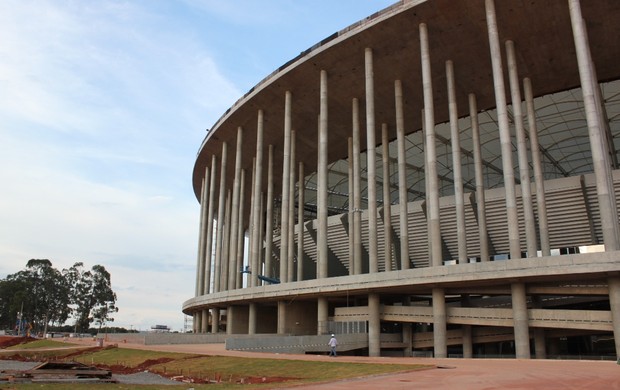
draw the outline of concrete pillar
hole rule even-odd
[[[458,126],[458,110],[457,106],[453,65],[452,61],[446,61],[446,71],[449,107],[450,127],[452,156],[453,174],[454,178],[455,206],[457,226],[458,260],[459,265],[468,263],[467,248],[467,242],[465,216],[463,178],[462,174],[461,157],[460,134]]]
[[[421,127],[422,131],[421,135],[424,143],[424,176],[425,192],[426,196],[422,206],[425,210],[427,234],[427,242],[428,250],[429,266],[433,266],[432,257],[433,242],[432,241],[432,232],[430,219],[428,214],[429,208],[430,191],[429,186],[430,177],[429,174],[428,160],[426,142],[426,121],[425,110],[424,107],[421,111]]]
[[[288,253],[288,241],[287,236],[289,228],[288,207],[289,201],[290,159],[291,138],[292,124],[292,95],[290,91],[286,91],[285,95],[284,128],[284,145],[282,167],[282,180],[281,213],[280,248],[280,269],[279,276],[282,283],[287,282],[288,270],[288,263],[287,259]]]
[[[257,277],[260,271],[259,257],[260,258],[261,243],[259,239],[260,233],[260,214],[261,208],[260,195],[262,191],[263,147],[264,115],[262,110],[258,110],[257,129],[256,152],[256,163],[253,194],[254,198],[252,216],[252,224],[251,228],[253,232],[252,237],[252,241],[250,250],[251,268],[252,273],[250,279],[250,286],[253,287],[259,285]]]
[[[530,343],[528,317],[525,284],[519,282],[511,283],[511,291],[513,315],[516,358],[519,359],[530,359]]]
[[[610,304],[610,309],[612,317],[613,332],[614,336],[615,343],[616,355],[617,359],[620,359],[620,277],[616,276],[608,277],[609,298]]]
[[[404,347],[403,350],[403,355],[406,357],[411,357],[413,354],[412,342],[413,338],[413,323],[402,323],[402,331]]]
[[[402,323],[402,330],[404,347],[403,350],[403,355],[406,357],[411,357],[413,353],[413,323],[407,322]],[[411,299],[409,296],[405,296],[402,302],[402,306],[411,306]]]
[[[212,262],[213,231],[214,220],[215,218],[214,213],[215,191],[216,166],[217,166],[216,156],[214,154],[212,157],[210,178],[209,193],[209,199],[206,240],[205,249],[205,259],[206,263],[204,285],[204,294],[209,294],[212,290],[211,284]]]
[[[200,328],[200,332],[203,333],[207,333],[209,329],[208,328],[209,312],[210,311],[205,309],[200,312],[201,321],[200,322],[201,327]]]
[[[406,154],[405,139],[404,120],[403,97],[402,82],[399,80],[395,80],[395,101],[396,123],[397,138],[398,160],[398,178],[400,214],[399,218],[400,226],[400,259],[401,269],[410,269],[409,248],[408,214],[407,177]]]
[[[196,333],[200,332],[200,324],[202,321],[202,319],[201,312],[199,311],[192,313],[192,330],[195,334]]]
[[[369,273],[373,273],[378,272],[378,255],[377,232],[377,200],[376,177],[376,152],[375,129],[374,83],[373,58],[372,48],[365,48],[365,78],[366,100],[366,119],[367,153],[367,175],[368,181],[367,185],[368,199],[368,233]]]
[[[354,244],[353,221],[353,216],[355,212],[354,207],[354,196],[353,173],[353,141],[352,137],[348,137],[348,185],[348,217],[347,221],[348,225],[348,236],[349,256],[348,267],[349,275],[354,275]]]
[[[324,334],[327,332],[328,312],[328,301],[326,297],[319,297],[317,301],[317,332],[318,335]]]
[[[265,244],[265,268],[264,275],[271,277],[277,277],[274,271],[272,262],[273,258],[273,200],[274,196],[273,191],[273,155],[274,149],[273,145],[269,145],[268,150],[268,166],[267,189],[266,211]]]
[[[591,55],[588,35],[585,34],[586,51],[588,54],[588,63],[591,76],[592,88],[594,92],[594,102],[599,118],[600,130],[603,150],[604,150],[605,165],[607,168],[606,176],[607,182],[607,187],[611,189],[612,193],[612,197],[610,203],[611,215],[617,216],[618,212],[617,205],[615,201],[615,188],[613,180],[612,170],[618,168],[618,161],[609,125],[609,121],[604,103],[603,102],[602,92],[598,82],[598,78],[593,60]],[[618,242],[620,233],[620,226],[616,217],[613,224],[617,245],[620,245]]]
[[[535,359],[546,359],[546,349],[545,328],[532,328],[534,341]],[[538,309],[542,308],[542,301],[540,296],[535,295],[531,297],[531,305],[533,309]]]
[[[606,251],[613,251],[619,249],[617,212],[615,214],[615,196],[613,187],[609,184],[610,169],[606,157],[606,143],[596,105],[596,100],[594,86],[594,79],[591,64],[591,55],[588,48],[586,27],[583,19],[579,0],[568,0],[569,8],[577,57],[587,123],[595,175],[603,236]]]
[[[289,192],[288,215],[289,220],[287,236],[288,244],[288,251],[287,258],[288,264],[287,268],[288,270],[287,281],[290,282],[294,281],[295,277],[294,258],[295,251],[294,238],[295,216],[295,183],[296,161],[295,135],[295,131],[291,131],[291,150],[289,174],[290,174],[289,183]]]
[[[429,230],[431,253],[431,260],[430,264],[433,266],[439,266],[443,265],[443,260],[440,225],[439,192],[439,188],[436,161],[435,129],[433,95],[429,45],[428,40],[428,33],[426,23],[419,24],[421,55],[422,77],[424,96],[424,128],[426,133],[425,138],[425,172],[427,180],[427,217],[429,226]]]
[[[507,62],[509,74],[509,80],[513,110],[513,117],[517,142],[517,149],[520,177],[524,220],[527,249],[527,257],[537,257],[537,249],[536,230],[534,217],[532,195],[531,191],[528,156],[527,151],[527,144],[523,122],[522,103],[516,58],[514,45],[513,41],[509,40],[505,43],[507,55]]]
[[[243,214],[240,213],[240,189],[241,185],[240,182],[242,155],[243,129],[238,127],[237,132],[234,173],[232,202],[231,231],[229,247],[229,256],[230,268],[228,278],[228,289],[235,289],[239,287],[236,284],[236,277],[240,270],[240,268],[237,262],[237,256],[238,246],[237,241],[241,239],[239,235],[239,224],[242,224]]]
[[[535,359],[546,359],[546,349],[545,328],[534,328],[533,331],[534,335],[535,351]]]
[[[256,334],[257,326],[257,304],[255,303],[250,303],[249,305],[248,316],[248,334],[252,335]]]
[[[202,181],[201,190],[200,211],[199,238],[199,243],[197,265],[196,286],[194,295],[199,296],[204,294],[204,279],[206,263],[205,258],[206,229],[207,225],[208,210],[209,172],[208,166],[205,170],[205,175]]]
[[[235,284],[236,288],[243,288],[243,275],[240,271],[242,270],[244,261],[244,252],[245,234],[244,221],[245,191],[245,170],[242,168],[240,175],[240,183],[239,212],[237,242],[236,261],[235,273],[236,271]]]
[[[264,250],[264,240],[265,232],[263,228],[265,221],[265,194],[261,190],[260,196],[260,200],[259,221],[258,225],[259,229],[258,240],[258,249],[257,264],[255,276],[260,275],[265,275],[264,264],[263,260]],[[255,285],[259,286],[264,284],[262,280],[257,280]]]
[[[317,277],[319,279],[328,277],[327,229],[328,209],[327,197],[328,185],[327,174],[328,176],[328,87],[327,72],[323,69],[320,74],[320,105],[319,128],[319,138],[318,175],[318,183],[317,196],[318,200],[317,217]]]
[[[218,308],[213,308],[212,310],[211,308],[212,316],[212,333],[217,334],[215,333],[219,333],[219,325],[220,313],[220,309]]]
[[[278,301],[277,308],[278,317],[277,326],[277,334],[280,335],[284,335],[287,333],[286,330],[286,311],[287,303],[283,301]]]
[[[251,269],[254,265],[253,252],[254,245],[254,241],[258,238],[255,237],[254,225],[255,204],[258,200],[258,195],[254,193],[255,188],[256,174],[256,157],[253,157],[252,164],[252,174],[250,190],[250,206],[248,226],[248,230],[249,240],[247,260],[248,262],[247,267],[252,271],[254,270]],[[251,272],[250,274],[245,274],[247,279],[246,284],[247,287],[253,287],[255,283],[251,282],[254,277]]]
[[[214,292],[218,292],[221,291],[221,266],[225,221],[226,174],[227,162],[227,142],[222,142],[222,151],[220,171],[219,196],[218,199],[217,226],[215,242],[215,259],[213,279],[214,281]]]
[[[505,189],[506,208],[510,253],[511,259],[521,258],[518,221],[518,214],[516,204],[516,194],[514,172],[512,160],[512,145],[510,137],[510,130],[506,102],[504,79],[501,54],[496,17],[494,0],[485,0],[486,16],[491,56],[495,94],[497,117],[499,129],[502,159],[502,165]]]
[[[228,277],[230,265],[229,260],[230,237],[231,233],[231,210],[232,194],[230,190],[227,191],[224,216],[225,215],[223,236],[222,243],[221,268],[220,291],[228,291]]]
[[[547,214],[545,187],[544,183],[545,181],[539,145],[533,94],[530,78],[525,78],[523,81],[529,129],[530,146],[536,187],[536,196],[539,232],[542,256],[551,256],[550,247],[549,230]]]
[[[302,281],[304,277],[303,273],[304,259],[304,210],[305,200],[304,163],[300,161],[299,166],[298,198],[298,235],[297,258],[297,281]]]
[[[369,357],[377,357],[381,355],[380,340],[381,329],[380,322],[380,299],[379,294],[375,293],[368,294],[368,339]]]
[[[383,123],[382,126],[382,156],[383,178],[383,215],[384,235],[385,271],[392,271],[392,235],[391,212],[391,195],[390,180],[389,157],[389,148],[388,129],[387,124]]]
[[[472,325],[463,325],[462,328],[463,335],[462,338],[463,358],[469,359],[473,357],[473,344]]]
[[[432,293],[433,326],[434,348],[434,358],[447,358],[447,316],[445,300],[445,291],[441,288],[433,288]]]
[[[361,223],[361,188],[360,165],[360,132],[359,101],[355,97],[352,101],[352,129],[353,151],[353,207],[354,211],[353,216],[353,254],[352,258],[354,274],[362,274],[362,263],[361,256],[362,252]]]
[[[475,194],[480,247],[480,257],[482,262],[489,261],[489,247],[487,226],[486,219],[486,206],[484,180],[483,172],[481,148],[478,115],[477,102],[474,94],[469,94],[469,108],[472,132],[472,139],[474,159],[474,163],[476,190]]]
[[[236,316],[236,311],[235,311],[233,306],[228,306],[226,310],[226,334],[228,335],[232,335],[233,333],[233,329],[235,328]]]

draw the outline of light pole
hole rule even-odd
[[[43,339],[48,338],[46,337],[47,333],[48,321],[48,316],[49,315],[45,314],[44,319],[45,321],[43,335]]]

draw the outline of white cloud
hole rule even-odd
[[[197,150],[208,128],[250,87],[300,51],[356,19],[352,11],[365,15],[364,7],[376,10],[382,6],[348,2],[234,1],[107,1],[1,0],[0,9],[0,218],[0,278],[21,270],[29,258],[48,258],[61,270],[80,260],[88,267],[99,263],[111,272],[121,311],[116,316],[115,325],[145,328],[160,322],[179,330],[184,320],[180,310],[183,301],[193,296],[198,228],[198,206],[191,187],[191,172]],[[333,7],[348,7],[348,12],[338,16]],[[331,20],[347,16],[354,19],[346,22]]]
[[[194,293],[186,290],[187,279],[193,280],[197,242],[198,206],[191,190],[191,169],[195,152],[209,122],[213,122],[239,95],[233,84],[224,79],[196,37],[183,31],[159,30],[167,17],[137,3],[115,2],[96,2],[0,1],[0,166],[0,182],[5,183],[0,200],[0,278],[22,269],[29,258],[49,258],[58,269],[70,267],[74,262],[83,261],[87,267],[102,263],[112,274],[113,286],[119,293],[119,311],[115,324],[124,326],[166,322],[177,329],[182,323],[181,304]],[[155,290],[155,285],[160,295],[156,306],[150,307]]]
[[[184,267],[176,264],[165,270],[145,270],[140,273],[140,281],[135,279],[136,271],[130,267],[115,266],[110,268],[114,282],[124,287],[117,291],[119,297],[118,305],[123,308],[122,319],[128,328],[132,324],[134,329],[146,330],[157,324],[167,325],[178,331],[182,325],[183,316],[180,312],[181,303],[195,294],[193,284],[187,282],[195,280],[195,269],[191,267]],[[169,310],[175,306],[176,311]],[[120,321],[116,320],[115,325]],[[120,317],[120,312],[116,317]]]

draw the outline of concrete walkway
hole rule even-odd
[[[304,389],[408,389],[485,390],[497,389],[558,390],[607,390],[620,389],[620,365],[612,361],[485,359],[448,359],[368,357],[338,356],[336,361],[382,364],[396,363],[401,364],[422,364],[435,367],[431,369],[407,373],[385,375],[320,384],[300,386]],[[297,355],[227,351],[223,344],[161,345],[143,345],[126,343],[118,347],[139,349],[212,355],[316,361],[335,361],[325,355]],[[85,339],[83,343],[94,343]]]

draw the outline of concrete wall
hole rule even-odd
[[[302,354],[309,353],[328,353],[329,349],[328,342],[331,335],[309,336],[288,336],[266,335],[255,335],[252,337],[229,337],[226,341],[226,350],[239,350],[261,352]],[[347,351],[364,348],[368,347],[368,334],[347,334],[345,335],[336,335],[338,342],[338,351]]]
[[[182,333],[116,333],[114,334],[100,334],[96,337],[102,338],[107,342],[121,344],[125,343],[151,345],[178,344],[199,344],[220,343],[224,343],[227,335],[223,333],[215,334],[204,334]]]
[[[277,333],[277,307],[273,306],[262,305],[258,305],[257,316],[257,320],[256,329],[257,333]]]
[[[232,306],[227,309],[231,312],[228,315],[228,320],[229,320],[227,325],[232,327],[231,332],[233,334],[247,334],[248,332],[249,311],[248,306]]]
[[[285,333],[293,335],[308,335],[317,334],[317,305],[316,301],[308,302],[297,301],[286,305]]]
[[[121,344],[125,343],[138,344],[145,344],[145,338],[148,333],[112,333],[114,334],[106,333],[101,333],[96,336],[96,338],[100,338],[107,342]]]
[[[148,345],[177,344],[201,344],[220,343],[224,343],[226,337],[226,333],[210,334],[177,333],[148,333],[145,338],[145,344]]]

